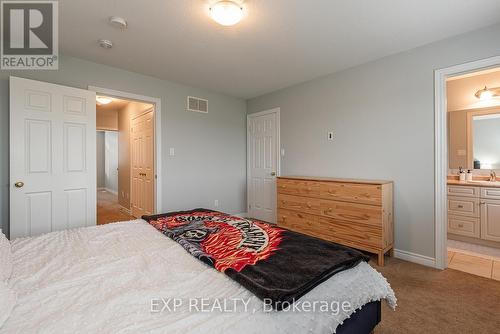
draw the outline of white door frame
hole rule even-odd
[[[99,94],[113,97],[149,103],[155,105],[154,113],[155,115],[155,171],[156,175],[155,190],[155,213],[163,213],[162,196],[162,180],[161,157],[162,132],[161,123],[161,99],[159,98],[147,96],[121,91],[95,86],[88,85],[88,90],[96,92],[97,96]]]
[[[249,213],[250,197],[250,151],[250,140],[249,136],[250,136],[248,127],[250,119],[256,117],[275,113],[277,118],[276,127],[277,138],[276,147],[277,170],[276,171],[277,175],[275,176],[277,177],[281,175],[281,154],[280,131],[280,108],[278,107],[273,109],[265,110],[260,112],[252,113],[247,115],[247,198],[246,213]]]
[[[435,257],[436,255],[435,267],[439,269],[445,269],[447,266],[447,191],[448,157],[447,126],[447,104],[446,79],[452,77],[478,71],[479,70],[500,66],[500,56],[497,56],[470,62],[436,70],[434,75],[435,85]]]

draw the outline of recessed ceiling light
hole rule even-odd
[[[107,49],[109,49],[113,47],[113,45],[112,41],[104,39],[100,39],[98,42],[100,47]]]
[[[103,96],[97,96],[96,98],[96,102],[100,105],[106,105],[112,102],[113,100],[112,98]]]
[[[127,21],[124,18],[116,16],[111,16],[109,19],[109,21],[111,25],[121,29],[126,29],[128,24],[127,25]]]
[[[233,1],[217,1],[214,5],[210,7],[210,15],[213,20],[222,25],[227,26],[231,26],[236,24],[242,19],[243,15],[243,8],[239,5]]]

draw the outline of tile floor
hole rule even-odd
[[[487,246],[479,245],[465,242],[449,239],[448,238],[447,244],[448,250],[455,252],[456,251],[462,253],[500,261],[500,248],[496,248]]]
[[[122,221],[126,221],[135,219],[134,217],[127,213],[123,207],[118,204],[118,196],[104,190],[97,190],[97,224],[99,225],[106,224],[114,222]]]
[[[489,278],[500,281],[500,258],[488,258],[477,256],[471,255],[471,252],[467,252],[467,254],[460,252],[460,250],[452,249],[454,250],[448,250],[448,268],[468,273],[475,275],[484,277]]]

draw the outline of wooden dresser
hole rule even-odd
[[[277,177],[277,204],[278,208],[277,221],[279,226],[305,234],[373,253],[378,254],[378,265],[384,266],[384,254],[388,252],[393,253],[393,183],[389,181],[380,181],[358,180],[311,177],[290,177]]]

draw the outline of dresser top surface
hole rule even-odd
[[[320,181],[333,182],[346,183],[369,184],[379,185],[388,184],[392,184],[394,181],[382,180],[370,180],[360,179],[338,178],[328,177],[306,176],[281,176],[277,178],[280,179],[302,180],[315,181]]]

